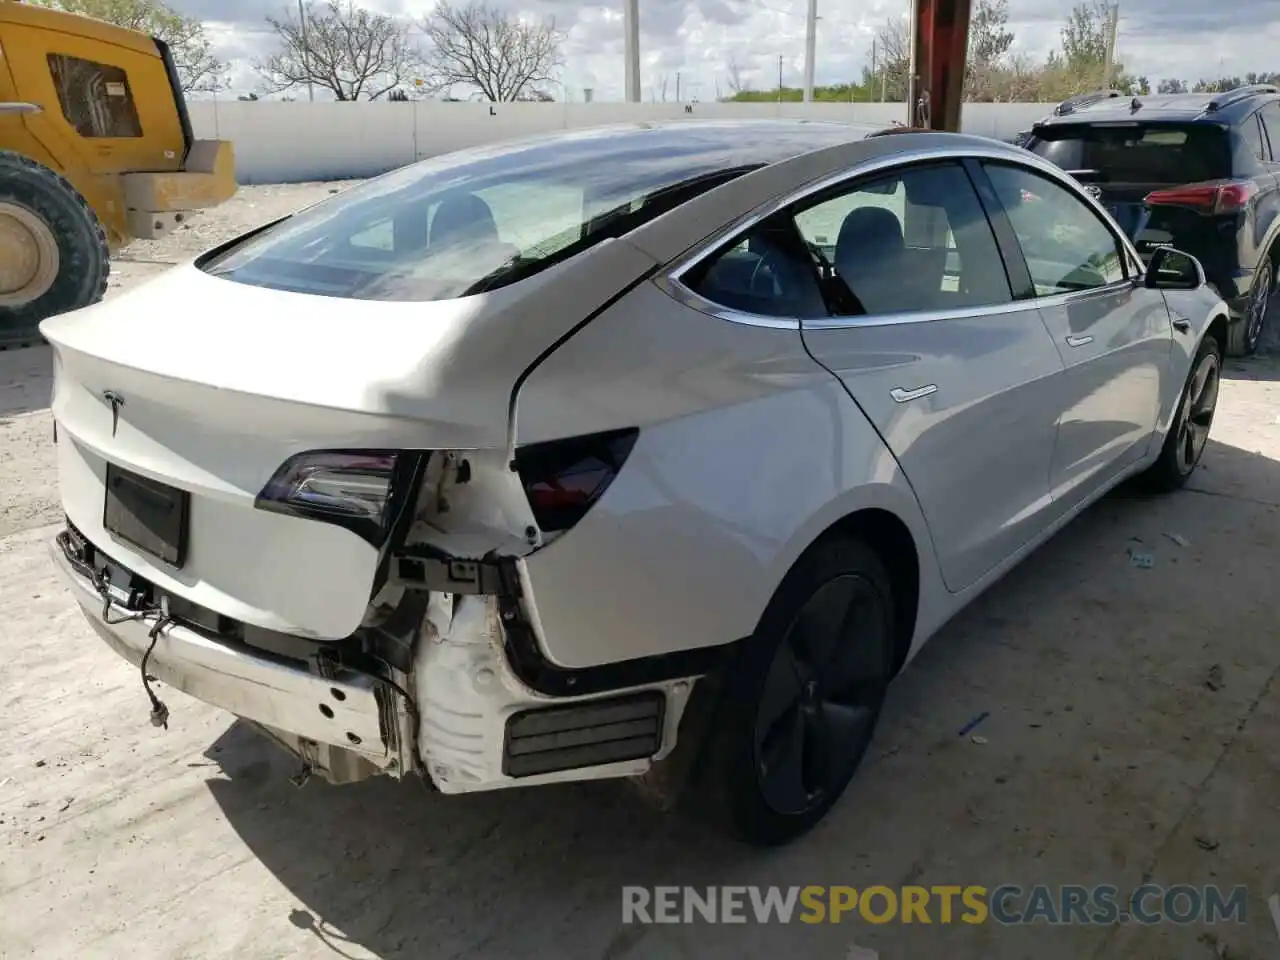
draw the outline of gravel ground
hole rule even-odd
[[[1280,651],[1274,640],[1280,597],[1273,580],[1280,535],[1280,363],[1267,359],[1231,365],[1210,450],[1191,490],[1156,500],[1119,493],[1098,504],[944,630],[895,686],[877,744],[849,794],[813,836],[768,856],[745,851],[640,807],[616,784],[595,784],[446,799],[408,783],[370,782],[345,788],[289,786],[292,763],[227,716],[168,690],[171,730],[153,730],[137,674],[93,636],[54,576],[44,548],[58,518],[48,410],[48,352],[34,348],[0,355],[0,611],[4,619],[0,704],[10,733],[0,742],[0,956],[52,958],[534,957],[599,958],[843,958],[871,946],[884,958],[1264,958],[1280,950],[1265,899],[1280,888]],[[1115,884],[1123,891],[1145,881],[1249,886],[1246,924],[1045,928],[953,925],[623,926],[619,892],[623,884]],[[111,295],[220,240],[344,185],[251,188],[165,243],[131,247],[119,263]],[[1135,567],[1127,552],[1140,544],[1155,566]],[[976,737],[956,732],[985,711]]]

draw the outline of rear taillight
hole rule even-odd
[[[515,450],[515,465],[539,529],[545,532],[564,531],[575,525],[599,499],[612,482],[631,451],[638,435],[638,429],[631,428],[603,433],[527,445]]]
[[[290,458],[276,472],[256,498],[255,506],[261,509],[328,522],[348,528],[375,546],[381,546],[391,528],[391,501],[412,470],[412,456],[399,451],[367,450],[309,451]]]
[[[1152,206],[1176,206],[1188,208],[1207,215],[1217,215],[1237,212],[1246,208],[1250,199],[1257,191],[1257,186],[1251,181],[1230,181],[1188,185],[1152,192],[1145,197],[1145,204]]]

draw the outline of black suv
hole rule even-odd
[[[1024,147],[1065,169],[1090,188],[1132,238],[1145,261],[1158,246],[1171,245],[1196,256],[1231,311],[1230,353],[1250,354],[1258,347],[1280,255],[1280,87],[1256,84],[1223,93],[1129,96],[1113,90],[1076,97],[1059,105],[1052,116],[1035,124]]]

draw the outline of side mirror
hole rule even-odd
[[[1198,259],[1191,255],[1171,247],[1159,247],[1154,251],[1144,277],[1145,287],[1153,289],[1180,289],[1184,290],[1197,289],[1206,283],[1205,271]]]

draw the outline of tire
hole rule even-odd
[[[109,268],[109,251],[104,228],[82,195],[62,176],[39,163],[12,152],[0,151],[0,251],[8,251],[9,273],[0,264],[0,348],[40,342],[38,324],[42,319],[98,302],[106,291]]]
[[[875,552],[860,541],[832,537],[819,541],[793,567],[768,605],[758,625],[720,679],[718,702],[686,800],[688,812],[754,846],[775,846],[790,842],[812,829],[836,803],[854,775],[873,736],[894,667],[892,581]],[[785,749],[805,743],[809,752]]]
[[[1275,265],[1269,251],[1259,263],[1245,308],[1243,317],[1231,327],[1230,354],[1237,356],[1250,356],[1255,354],[1266,329],[1267,314],[1276,283]]]
[[[1171,491],[1182,487],[1194,472],[1206,447],[1216,408],[1222,365],[1222,350],[1216,338],[1207,334],[1198,349],[1179,399],[1177,410],[1165,439],[1158,460],[1142,475],[1150,487],[1161,491]]]

